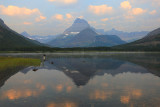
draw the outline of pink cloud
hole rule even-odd
[[[89,9],[89,11],[97,15],[103,15],[108,13],[112,13],[113,12],[113,8],[106,5],[101,5],[93,6],[95,5],[90,5],[88,9]]]
[[[13,16],[22,16],[26,15],[39,14],[37,15],[41,14],[39,10],[40,9],[34,8],[36,9],[30,9],[23,7],[22,8],[20,7],[10,5],[7,7],[6,7],[2,5],[0,5],[0,14],[4,15]]]

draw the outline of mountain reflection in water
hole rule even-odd
[[[102,75],[102,77],[105,73],[110,75],[115,76],[119,74],[127,72],[138,73],[148,73],[148,71],[144,68],[134,64],[127,62],[119,60],[108,58],[72,58],[68,57],[68,58],[63,57],[61,58],[53,58],[48,61],[50,62],[54,61],[54,66],[57,68],[54,68],[61,71],[65,74],[72,79],[75,84],[75,85],[80,86],[86,85],[88,81],[92,78],[97,75]],[[48,65],[47,63],[46,65]]]
[[[136,107],[143,107],[141,106],[150,107],[158,107],[160,104],[160,68],[160,59],[159,55],[148,55],[144,54],[130,55],[119,54],[121,55],[97,56],[99,55],[83,56],[56,56],[48,55],[47,60],[41,65],[35,73],[33,70],[34,67],[29,67],[22,70],[22,68],[16,69],[15,73],[7,71],[8,75],[4,78],[5,77],[0,71],[0,77],[1,75],[0,82],[1,86],[0,91],[0,106],[5,107],[11,106],[22,107],[34,106],[43,107],[104,107],[108,106],[117,107],[131,106]]]

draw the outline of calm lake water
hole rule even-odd
[[[80,54],[76,53],[71,54],[47,54],[47,60],[41,64],[37,71],[33,71],[33,67],[28,67],[24,69],[17,69],[18,72],[10,75],[5,78],[0,79],[0,107],[160,107],[160,54],[156,53],[152,54],[153,53],[84,53]],[[25,57],[38,58],[42,59],[42,54],[1,54],[1,56],[8,56]]]

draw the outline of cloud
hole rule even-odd
[[[19,7],[10,5],[7,7],[6,7],[2,5],[0,5],[0,14],[10,16],[16,16],[21,17],[30,16],[34,16],[31,18],[36,17],[35,20],[36,21],[38,22],[43,20],[47,18],[46,17],[42,15],[43,14],[39,11],[40,10],[36,8],[34,9],[29,9],[25,7]],[[30,23],[24,23],[22,24],[29,25],[30,25]]]
[[[54,2],[62,4],[67,4],[65,5],[73,4],[77,2],[77,0],[47,0],[50,2]]]
[[[82,18],[80,19],[84,18],[84,16],[80,16],[77,18]]]
[[[37,23],[38,22],[41,21],[47,18],[43,16],[40,16],[35,19]]]
[[[70,19],[74,17],[70,14],[68,13],[67,12],[66,16],[69,20]]]
[[[94,21],[88,21],[89,24],[96,24],[98,22]]]
[[[134,8],[130,10],[129,9],[128,13],[123,15],[125,17],[123,18],[130,19],[134,19],[135,17],[133,16],[136,16],[144,14],[144,13],[147,11],[141,8]]]
[[[2,5],[0,5],[0,14],[4,15],[13,16],[22,16],[26,15],[39,14],[37,15],[41,14],[39,10],[37,8],[35,9],[30,9],[23,7],[22,8],[20,7],[10,5],[7,7],[6,7]]]
[[[53,19],[60,20],[60,21],[64,19],[63,16],[64,15],[58,14],[57,14],[53,16]]]
[[[102,19],[100,20],[104,22],[110,20],[107,18]]]
[[[129,1],[125,1],[120,4],[121,6],[121,8],[126,9],[131,9],[133,7],[131,6]]]
[[[152,15],[153,15],[157,13],[157,11],[155,10],[152,11],[148,13]]]
[[[109,13],[111,13],[113,10],[113,8],[106,5],[97,5],[99,6],[90,5],[88,9],[89,9],[89,11],[97,15],[103,15]]]
[[[56,19],[56,20],[62,21],[62,20],[69,21],[70,19],[73,19],[73,17],[72,14],[69,14],[69,13],[65,14],[65,16],[61,14],[56,14],[56,15],[52,16],[52,19]],[[65,17],[66,16],[66,17]]]
[[[134,8],[131,10],[131,14],[135,15],[139,15],[145,13],[147,11],[142,9],[143,8]]]
[[[25,22],[22,24],[27,25],[31,25],[33,23],[29,22]]]
[[[134,8],[131,6],[129,1],[125,1],[121,3],[120,6],[121,8],[127,10],[127,12],[126,10],[124,15],[123,13],[123,17],[126,19],[134,19],[135,17],[136,16],[144,14],[144,13],[147,11],[141,8]],[[131,1],[133,4],[132,0]]]

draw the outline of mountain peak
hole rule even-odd
[[[71,27],[70,27],[64,31],[64,34],[70,35],[75,34],[77,34],[83,30],[87,28],[90,28],[90,26],[87,21],[83,19],[77,18],[74,22]]]
[[[73,22],[76,23],[83,23],[88,24],[88,22],[87,21],[83,19],[78,18]]]
[[[112,28],[112,31],[118,31],[114,28]]]
[[[25,31],[23,32],[21,33],[24,33],[29,34]]]
[[[30,35],[25,31],[20,34],[26,37],[30,37]]]

